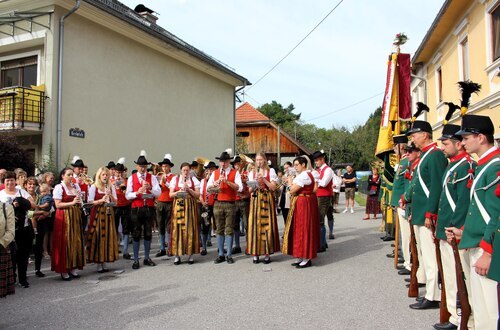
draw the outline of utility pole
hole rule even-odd
[[[281,166],[280,153],[280,127],[281,126],[277,125],[278,126],[277,133],[278,133],[277,140],[277,167]]]

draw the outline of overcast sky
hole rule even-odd
[[[414,54],[442,5],[444,0],[344,0],[338,7],[302,44],[265,78],[246,91],[245,100],[256,107],[275,100],[286,107],[292,102],[303,120],[325,128],[344,125],[349,127],[364,123],[372,112],[381,105],[385,86],[387,57],[393,49],[392,42],[397,32],[405,32],[410,39],[402,48],[402,52]],[[246,0],[120,0],[132,9],[141,2],[159,14],[158,24],[180,38],[226,64],[254,84],[282,58],[334,8],[340,0]]]

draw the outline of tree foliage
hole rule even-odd
[[[300,119],[301,114],[294,114],[293,112],[295,109],[294,105],[292,104],[285,108],[280,104],[273,100],[271,103],[267,103],[258,108],[259,111],[271,119],[277,124],[281,126],[292,124],[296,121]]]
[[[33,175],[35,167],[34,163],[30,155],[26,150],[22,149],[14,136],[0,135],[0,168],[9,170],[13,170],[17,168],[21,168],[25,170],[29,175]]]

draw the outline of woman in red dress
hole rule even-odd
[[[299,268],[306,268],[312,265],[311,260],[316,258],[319,244],[319,232],[318,209],[317,198],[314,192],[315,180],[312,173],[308,169],[308,159],[304,156],[296,157],[293,163],[297,173],[295,178],[290,177],[289,182],[291,198],[291,202],[288,216],[286,222],[283,249],[283,254],[291,255],[299,259],[291,265]]]
[[[85,264],[84,246],[82,230],[81,191],[77,183],[73,183],[73,170],[70,168],[66,168],[61,171],[60,175],[61,183],[54,188],[53,197],[57,209],[54,222],[52,241],[52,270],[61,274],[61,278],[66,281],[81,277],[76,273],[76,269],[82,269]]]

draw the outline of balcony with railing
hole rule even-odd
[[[0,132],[11,131],[16,131],[41,132],[44,121],[44,111],[45,99],[44,92],[39,90],[16,86],[0,89]]]

